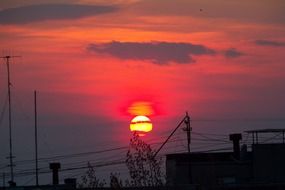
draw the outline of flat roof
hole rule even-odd
[[[216,152],[214,153],[181,153],[167,154],[166,157],[167,160],[174,160],[182,162],[190,162],[188,161],[195,162],[236,162],[236,160],[234,157],[234,153],[232,152]],[[247,153],[249,157],[245,160],[248,160],[252,154],[251,152],[247,152]]]
[[[250,130],[244,132],[251,133],[276,133],[285,132],[285,129],[260,129],[256,130]]]

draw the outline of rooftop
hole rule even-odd
[[[285,129],[259,129],[255,130],[249,130],[244,132],[251,133],[282,133],[280,132],[284,133],[285,131]]]

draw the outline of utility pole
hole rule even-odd
[[[186,131],[187,135],[187,143],[188,153],[190,156],[190,151],[191,137],[191,133],[192,129],[190,125],[190,115],[189,117],[188,112],[186,112],[186,114],[184,122],[186,125],[187,126],[183,129]],[[189,181],[191,185],[193,181],[192,178],[192,167],[191,162],[190,160],[188,167],[189,177]],[[191,155],[190,158],[191,160]]]
[[[35,114],[34,112],[35,116],[35,159],[36,175],[36,186],[39,186],[38,177],[38,147],[37,132],[37,93],[38,92],[34,91],[34,110]]]
[[[10,165],[10,174],[11,178],[10,182],[9,182],[11,186],[15,186],[14,177],[13,167],[15,166],[13,162],[13,158],[12,135],[12,118],[11,101],[11,91],[10,86],[11,88],[10,75],[10,67],[9,62],[10,58],[21,57],[19,56],[2,56],[1,58],[5,59],[6,60],[7,70],[8,76],[7,74],[8,79],[7,83],[8,89],[8,104],[9,110],[8,108],[9,116],[9,151],[9,157],[8,157],[10,162],[9,167]]]
[[[190,153],[190,149],[191,137],[191,131],[190,122],[190,118],[188,114],[188,112],[186,112],[186,116],[184,117],[183,118],[180,122],[167,138],[163,143],[157,150],[154,154],[153,158],[154,157],[155,158],[156,156],[168,141],[181,126],[184,122],[186,124],[186,128],[183,128],[183,130],[187,131],[188,148],[188,153]]]
[[[187,145],[188,153],[190,153],[191,136],[191,133],[192,129],[190,125],[190,115],[189,117],[188,112],[186,112],[186,116],[184,122],[186,124],[186,128],[185,126],[184,131],[186,131],[187,135]]]
[[[189,117],[188,113],[187,111],[185,116],[180,122],[177,126],[168,137],[164,142],[158,149],[154,154],[153,158],[154,157],[155,158],[156,156],[163,147],[173,135],[177,130],[183,123],[186,124],[186,127],[182,129],[187,132],[187,145],[188,153],[190,157],[189,157],[191,160],[190,148],[191,138],[191,134],[192,128],[190,126],[190,115]],[[189,183],[192,184],[192,169],[191,162],[190,160],[188,167],[188,175]]]

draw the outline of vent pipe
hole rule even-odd
[[[234,156],[236,159],[240,159],[240,140],[242,139],[242,135],[240,134],[230,134],[229,138],[232,142],[233,140],[233,150]]]
[[[58,170],[59,170],[61,166],[60,163],[50,163],[50,168],[52,171],[52,175],[53,185],[58,185],[59,183],[59,179]]]

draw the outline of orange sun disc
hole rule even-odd
[[[152,124],[149,118],[145,116],[137,116],[135,117],[131,120],[130,129],[132,131],[140,133],[142,132],[143,133],[150,132],[152,129]]]

